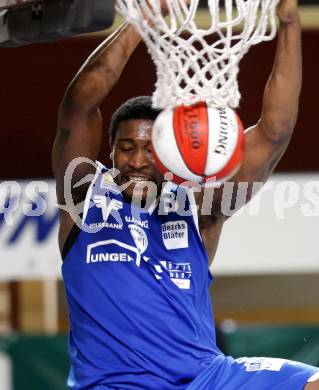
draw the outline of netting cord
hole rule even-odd
[[[199,29],[196,23],[196,17],[199,5],[199,0],[190,0],[190,4],[186,5],[184,0],[167,0],[168,17],[163,16],[159,0],[117,0],[117,9],[140,33],[156,66],[157,80],[153,97],[153,106],[163,109],[175,107],[180,104],[190,105],[202,100],[213,106],[220,106],[227,105],[235,109],[239,104],[240,98],[237,79],[240,61],[252,45],[265,41],[273,39],[276,33],[275,9],[279,0],[212,0],[208,0],[208,11],[210,15],[210,26],[206,29]],[[223,3],[225,12],[222,19],[221,4]],[[215,39],[211,45],[207,40],[207,36],[211,36],[209,40]]]

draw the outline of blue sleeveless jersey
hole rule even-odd
[[[65,258],[62,268],[69,308],[70,326],[69,348],[71,367],[68,384],[72,389],[82,389],[97,385],[105,385],[111,388],[130,389],[185,389],[189,383],[203,371],[216,356],[221,354],[216,345],[213,315],[208,289],[212,278],[209,271],[207,256],[198,229],[192,194],[183,188],[173,186],[163,192],[160,200],[146,211],[126,202],[105,168],[100,166],[87,194],[83,216],[83,225]]]

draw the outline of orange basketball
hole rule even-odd
[[[213,108],[207,106],[205,102],[201,102],[192,106],[179,106],[172,110],[164,110],[155,121],[152,134],[152,139],[154,154],[158,167],[163,173],[172,172],[174,176],[174,181],[179,184],[185,181],[204,183],[208,181],[223,182],[232,177],[238,169],[242,161],[244,144],[243,126],[236,112],[228,107]]]

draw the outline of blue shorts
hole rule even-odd
[[[319,379],[319,368],[296,362],[282,359],[270,358],[245,358],[247,357],[236,359],[220,355],[215,358],[204,370],[201,374],[197,377],[187,386],[186,390],[303,390],[307,382]],[[99,385],[89,389],[92,390],[123,390],[120,388],[109,387],[105,385]],[[139,390],[136,387],[129,390]]]
[[[296,362],[282,359],[270,358],[247,358],[245,357],[237,359],[231,357],[218,356],[214,360],[187,388],[187,390],[303,390],[308,381],[319,379],[319,368]]]

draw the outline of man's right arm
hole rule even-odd
[[[94,161],[98,157],[102,143],[102,121],[99,106],[117,82],[130,56],[140,41],[140,37],[131,25],[124,24],[101,44],[86,61],[68,87],[62,101],[59,109],[57,133],[52,152],[52,163],[57,185],[57,195],[59,204],[64,204],[64,175],[69,164],[74,158],[83,157]],[[72,178],[73,185],[92,171],[92,164],[80,164],[75,171]],[[71,194],[76,200],[81,201],[86,191],[82,185],[80,192]]]

